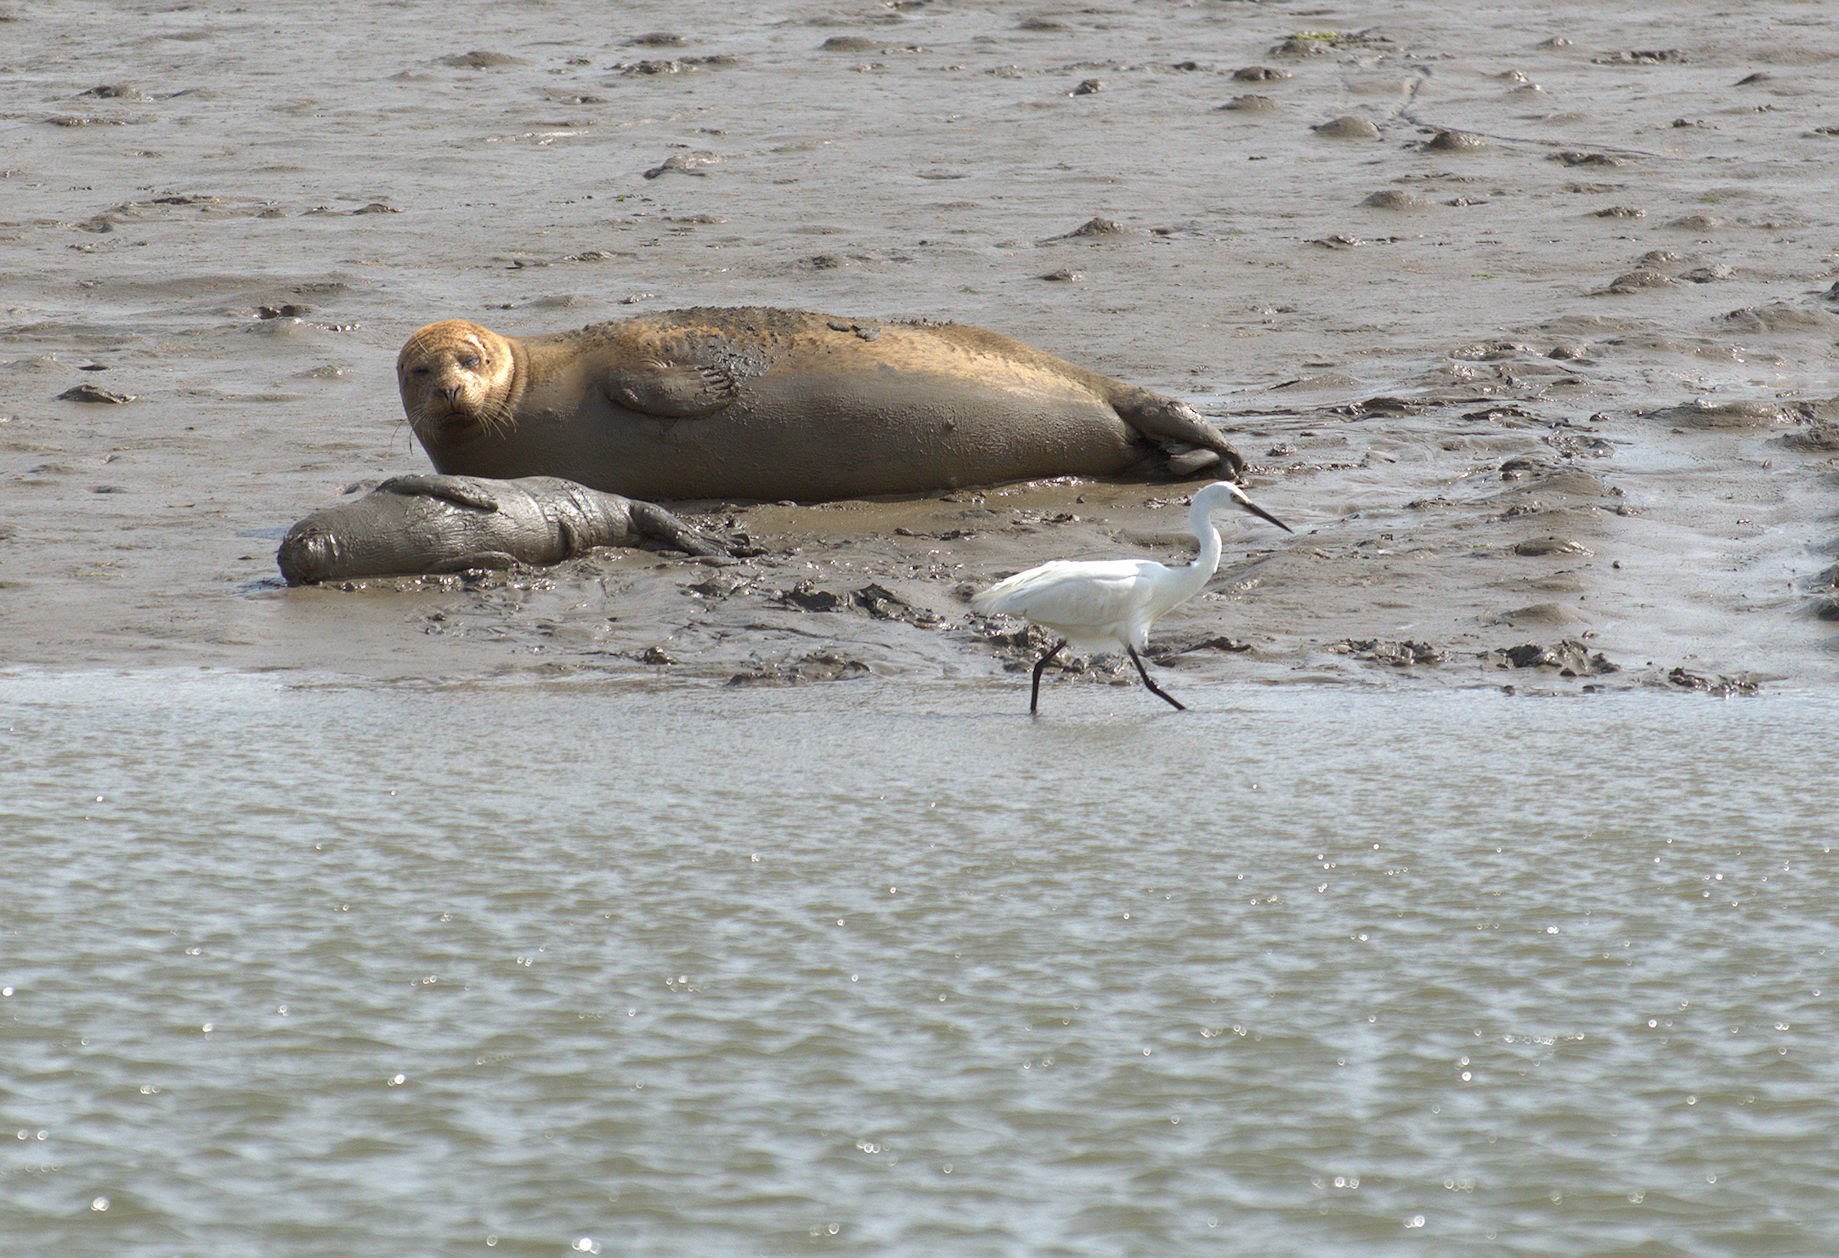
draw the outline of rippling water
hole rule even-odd
[[[8,872],[0,983],[0,1226],[15,1253],[737,1253],[1608,1252],[1832,1252],[1839,1244],[1833,824],[1825,775],[1839,752],[1839,704],[1830,695],[1513,697],[1494,692],[1383,694],[1305,687],[1200,691],[1181,715],[1132,690],[1063,686],[1034,723],[1019,686],[859,683],[765,691],[571,683],[400,687],[229,674],[147,673],[0,677],[0,852]]]

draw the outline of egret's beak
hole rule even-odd
[[[1236,492],[1237,500],[1247,511],[1283,529],[1287,532],[1295,532],[1288,525],[1264,509],[1253,502],[1241,492]]]

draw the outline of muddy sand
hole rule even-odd
[[[10,667],[320,670],[380,679],[600,673],[706,683],[986,676],[1020,706],[1036,638],[969,615],[969,591],[1048,557],[1188,556],[1183,486],[1049,481],[870,503],[673,505],[696,522],[745,535],[761,553],[729,561],[607,550],[547,570],[285,589],[272,554],[288,524],[345,493],[427,465],[401,418],[391,367],[399,344],[421,323],[458,315],[516,335],[693,304],[779,304],[859,317],[952,319],[998,329],[1097,370],[1189,400],[1227,429],[1251,464],[1249,491],[1298,533],[1235,517],[1215,582],[1157,626],[1151,657],[1177,695],[1214,681],[1742,689],[1824,684],[1833,664],[1839,392],[1831,365],[1839,324],[1839,109],[1830,92],[1839,34],[1819,8],[1785,1],[1722,12],[1561,4],[1470,9],[1455,22],[1439,4],[775,4],[749,7],[447,4],[414,15],[351,2],[269,12],[210,5],[94,7],[54,2],[2,8],[0,220],[0,660]],[[1134,685],[1125,662],[1090,675]]]

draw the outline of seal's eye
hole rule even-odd
[[[469,354],[460,357],[458,361],[460,366],[469,370],[477,369],[481,364],[480,356]]]
[[[424,365],[412,368],[410,374],[417,377],[427,377],[430,373],[430,368]]]

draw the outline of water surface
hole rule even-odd
[[[10,768],[0,803],[0,856],[9,872],[0,990],[0,1221],[20,1252],[996,1253],[1245,1252],[1829,1252],[1839,1241],[1832,825],[1817,767],[1839,754],[1839,702],[1821,692],[1730,700],[1642,693],[1547,698],[1478,691],[1382,693],[1310,686],[1197,689],[1184,715],[1126,687],[1058,687],[1049,714],[1028,721],[1015,683],[732,689],[575,682],[380,686],[324,676],[99,671],[0,678],[0,736]]]

